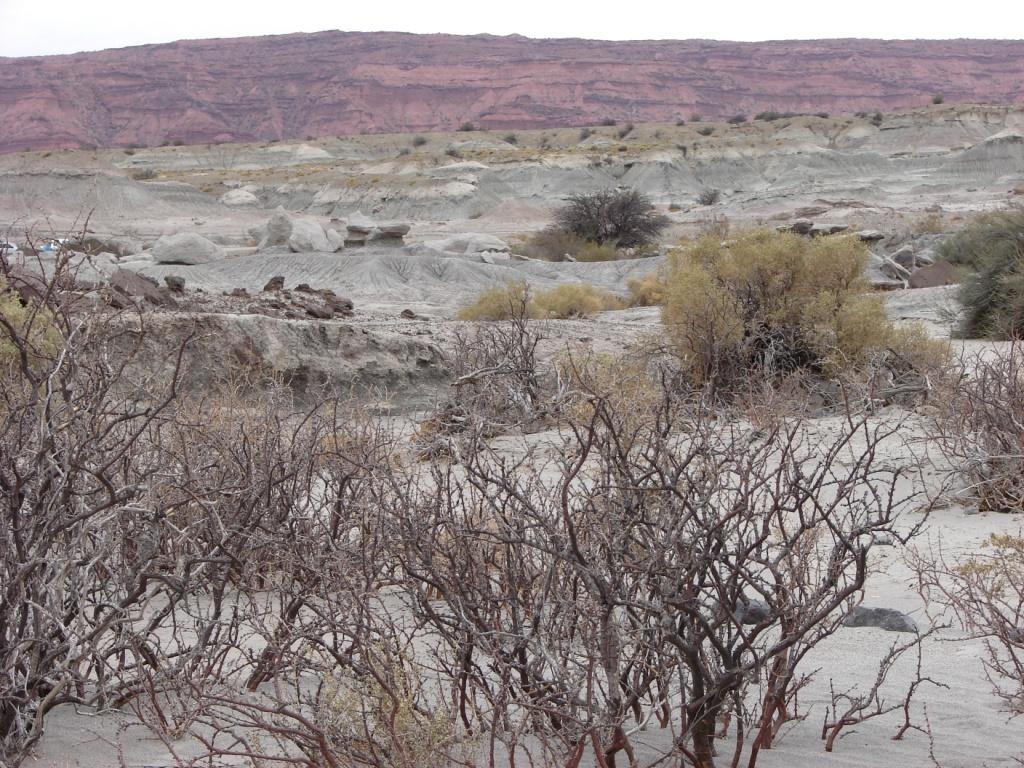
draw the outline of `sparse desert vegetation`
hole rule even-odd
[[[556,226],[581,238],[599,245],[609,244],[618,248],[627,248],[648,245],[667,225],[667,218],[653,210],[650,199],[636,190],[626,188],[570,196],[567,204],[556,213]]]
[[[980,215],[943,244],[942,254],[945,259],[965,272],[960,297],[965,312],[961,332],[968,337],[983,337],[1007,339],[1019,338],[1024,331],[1024,212],[1018,211]]]
[[[629,122],[585,129],[482,120],[501,129],[359,136],[1,156],[0,307],[0,759],[4,767],[325,768],[517,765],[694,768],[808,766],[1011,766],[1020,756],[1022,430],[1021,351],[1012,329],[1020,227],[1010,189],[1019,110],[946,106],[888,113],[881,133],[864,117],[760,114],[743,126]],[[989,288],[981,340],[949,338],[972,309],[968,287],[984,277]],[[29,228],[24,204],[47,214]]]
[[[752,371],[769,380],[799,371],[832,376],[873,364],[906,367],[905,376],[919,374],[918,365],[942,365],[941,345],[908,328],[895,329],[886,317],[881,300],[870,294],[863,276],[868,252],[856,238],[840,237],[808,239],[796,235],[757,230],[723,243],[711,235],[675,254],[665,283],[663,322],[687,373],[696,382],[726,389],[749,378]]]

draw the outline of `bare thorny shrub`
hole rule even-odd
[[[875,452],[898,426],[872,427],[867,420],[848,420],[838,437],[823,440],[800,422],[778,422],[756,435],[734,423],[722,424],[704,402],[681,403],[668,386],[651,420],[626,420],[595,392],[589,418],[569,421],[555,459],[529,454],[513,461],[480,445],[456,466],[433,464],[424,480],[402,486],[402,494],[381,498],[402,545],[401,559],[413,582],[430,586],[410,593],[412,611],[436,636],[434,663],[452,683],[459,718],[466,731],[487,737],[489,764],[523,757],[538,764],[579,765],[587,753],[600,765],[638,764],[638,744],[649,741],[641,732],[656,723],[671,735],[651,763],[667,758],[702,767],[715,765],[717,720],[730,711],[737,726],[729,762],[735,765],[752,741],[751,766],[795,713],[795,692],[805,683],[797,668],[807,652],[839,626],[864,584],[872,535],[884,531],[904,539],[915,530],[895,527],[903,503],[895,489],[901,470],[879,468]],[[751,686],[760,681],[759,694],[751,699]]]
[[[1024,511],[1024,352],[1019,340],[1006,345],[998,345],[963,359],[959,377],[949,382],[949,390],[941,400],[928,437],[936,444],[949,470],[960,477],[958,500],[966,504],[976,502],[980,511],[1015,513]],[[920,592],[936,620],[957,619],[969,637],[984,641],[983,661],[989,681],[1011,717],[1024,713],[1024,534],[991,534],[977,551],[969,553],[951,551],[940,538],[919,551],[914,551],[912,561]]]
[[[354,408],[326,400],[298,415],[285,390],[271,385],[254,398],[223,390],[204,397],[180,394],[176,388],[183,348],[170,351],[180,362],[165,382],[140,380],[134,363],[147,332],[144,316],[131,318],[83,302],[63,253],[49,277],[33,281],[34,300],[14,299],[0,316],[4,354],[0,407],[0,487],[3,491],[0,566],[0,764],[18,765],[42,733],[47,714],[63,703],[105,708],[128,706],[170,744],[185,733],[202,737],[217,754],[260,754],[261,747],[234,737],[225,748],[219,738],[232,727],[218,712],[245,712],[243,724],[256,716],[270,683],[275,724],[290,711],[311,722],[326,718],[313,764],[364,763],[368,753],[381,764],[395,765],[394,753],[423,741],[410,733],[423,712],[419,679],[404,676],[409,657],[398,625],[376,619],[370,594],[392,579],[378,554],[384,530],[365,500],[367,475],[390,469],[392,438]],[[386,719],[387,707],[375,707],[379,725],[361,727],[329,718],[339,698],[368,689],[392,698],[403,717]],[[290,749],[309,744],[291,739]]]
[[[965,357],[959,367],[959,375],[948,383],[949,391],[939,401],[939,408],[930,436],[943,456],[964,480],[964,494],[968,499],[975,498],[981,511],[1024,512],[1024,343],[1017,341],[1005,346],[997,347]]]
[[[0,345],[10,350],[0,371],[0,485],[3,515],[0,542],[0,756],[20,755],[39,737],[46,713],[61,702],[101,700],[110,689],[104,676],[110,657],[122,651],[116,639],[147,590],[145,569],[121,569],[121,557],[130,543],[130,522],[156,468],[152,454],[140,448],[140,436],[162,419],[174,396],[174,377],[142,403],[124,391],[122,375],[132,355],[108,355],[113,343],[122,348],[123,326],[108,314],[76,311],[77,294],[68,291],[67,262],[59,258],[52,277],[32,286],[39,299],[25,302],[18,323],[9,312],[0,313]]]
[[[988,677],[996,694],[1002,701],[1006,710],[1014,716],[1024,714],[1024,535],[992,535],[980,551],[967,556],[951,557],[939,547],[917,558],[915,564],[921,591],[932,608],[956,616],[970,635],[984,641],[985,653],[983,659]]]
[[[3,323],[4,340],[16,351],[0,404],[0,480],[3,490],[0,616],[0,742],[4,759],[16,763],[40,736],[48,712],[62,703],[131,708],[185,765],[418,766],[486,762],[579,765],[588,755],[601,766],[669,760],[705,768],[714,765],[722,719],[732,722],[731,765],[771,747],[784,724],[802,716],[795,696],[808,679],[800,664],[812,648],[837,629],[864,586],[872,537],[884,531],[904,541],[917,527],[900,525],[899,469],[881,467],[877,449],[900,428],[850,416],[830,438],[799,419],[764,419],[757,430],[723,418],[699,394],[685,399],[668,373],[644,391],[645,407],[627,415],[598,372],[576,365],[570,392],[538,382],[535,334],[523,323],[491,327],[497,346],[466,354],[457,387],[480,423],[517,409],[516,422],[541,416],[562,394],[570,404],[555,452],[509,457],[474,439],[459,447],[460,462],[405,463],[392,428],[330,399],[297,413],[285,390],[273,387],[255,397],[225,390],[205,397],[177,393],[174,381],[140,382],[124,374],[146,323],[125,325],[112,313],[76,311],[55,291],[30,309],[57,329],[58,344],[36,344],[30,322]],[[187,734],[203,754],[189,757],[178,745]],[[659,742],[647,736],[656,725],[667,736]]]
[[[452,395],[438,403],[431,414],[420,426],[415,439],[425,455],[446,451],[448,435],[465,435],[470,441],[516,427],[533,428],[545,423],[560,410],[565,388],[556,371],[545,372],[539,362],[537,350],[543,339],[543,324],[530,320],[531,293],[525,285],[520,292],[508,292],[504,299],[508,304],[508,319],[503,322],[474,323],[469,329],[456,331],[450,358],[453,376]]]

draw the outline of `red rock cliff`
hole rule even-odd
[[[151,145],[171,141],[197,142],[259,140],[353,133],[449,130],[467,121],[483,127],[518,128],[592,124],[606,118],[641,121],[672,120],[698,112],[710,119],[770,109],[838,112],[902,108],[926,104],[939,92],[950,102],[1016,102],[1024,100],[1024,41],[906,41],[842,40],[765,42],[536,40],[511,37],[326,32],[269,37],[190,41],[53,57],[0,58],[0,152],[53,147]]]

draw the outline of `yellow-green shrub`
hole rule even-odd
[[[528,284],[524,281],[516,281],[499,288],[486,289],[469,305],[461,309],[456,316],[461,320],[505,320],[520,316],[532,317],[534,310]]]
[[[603,311],[624,308],[624,301],[610,292],[585,284],[559,286],[550,290],[537,293],[533,303],[538,317],[558,319],[587,316]]]
[[[533,294],[525,281],[510,282],[502,287],[485,290],[469,305],[460,310],[456,317],[461,320],[494,321],[511,319],[515,317],[562,319],[588,316],[601,311],[623,308],[624,302],[612,293],[587,284],[565,285]]]
[[[831,377],[869,363],[882,354],[892,354],[894,347],[904,348],[906,360],[935,356],[937,348],[926,345],[923,333],[897,329],[887,320],[881,299],[868,293],[869,287],[863,275],[868,253],[862,243],[851,237],[808,238],[761,229],[725,242],[708,236],[672,256],[666,283],[662,317],[671,341],[692,381],[729,386],[755,371],[775,375],[801,370]]]
[[[0,277],[0,314],[13,328],[20,338],[27,342],[30,363],[35,363],[54,354],[60,346],[61,337],[53,322],[53,317],[47,309],[23,304],[18,294],[8,288],[7,282]],[[0,330],[0,373],[11,372],[19,363],[19,351],[12,339],[9,331],[4,325]]]
[[[567,254],[578,261],[586,262],[607,261],[617,260],[619,253],[611,244],[599,244],[588,240],[568,230],[550,227],[533,234],[525,239],[520,249],[523,255],[533,258],[557,262],[564,261]]]
[[[632,307],[641,307],[656,306],[663,303],[665,296],[666,276],[663,270],[658,269],[641,278],[632,278],[627,283],[630,296],[628,304]]]

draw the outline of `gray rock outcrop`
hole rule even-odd
[[[913,633],[918,633],[917,623],[908,615],[894,609],[878,608],[872,608],[864,606],[857,606],[850,613],[843,622],[844,626],[852,628],[869,627],[879,628],[887,631]]]
[[[290,250],[294,252],[332,252],[336,249],[329,241],[323,228],[315,222],[302,219],[291,219],[291,231],[287,243]]]
[[[444,239],[426,243],[427,247],[436,251],[461,255],[473,255],[491,252],[500,253],[508,253],[511,249],[507,242],[493,235],[477,233],[464,233]]]
[[[203,264],[223,259],[225,255],[222,248],[201,235],[194,233],[178,233],[171,235],[165,235],[159,238],[152,249],[152,255],[155,262],[161,264],[175,264],[192,265]]]
[[[265,226],[250,231],[250,235],[260,236],[257,248],[261,250],[278,247],[287,247],[290,251],[298,253],[310,252],[333,253],[341,247],[340,237],[336,236],[332,238],[330,234],[334,230],[325,230],[317,221],[293,216],[282,207],[278,207]]]

